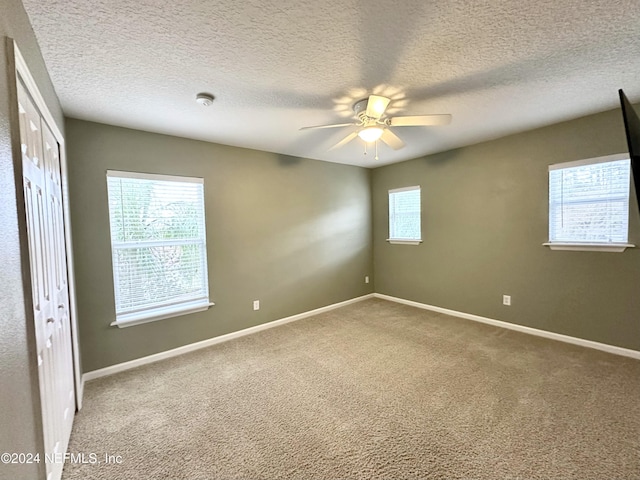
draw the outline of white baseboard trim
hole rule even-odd
[[[85,373],[82,377],[83,384],[88,381],[117,373],[144,365],[180,355],[261,331],[330,311],[338,308],[374,297],[374,293],[365,295],[298,314],[219,336],[166,351],[125,362]]]
[[[524,326],[480,316],[439,307],[399,298],[382,294],[374,293],[373,297],[436,312],[491,325],[524,333],[567,343],[594,349],[618,355],[632,358],[640,360],[640,351],[633,350],[561,334]]]

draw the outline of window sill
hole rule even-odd
[[[414,245],[418,245],[423,242],[422,241],[421,239],[414,240],[396,239],[387,239],[386,241],[390,243],[391,244],[395,244]]]
[[[167,307],[162,307],[140,313],[140,312],[119,315],[116,320],[109,325],[123,328],[161,320],[203,311],[207,310],[216,304],[207,300],[205,301],[191,302],[178,305],[174,305]]]
[[[581,243],[559,242],[548,242],[543,244],[543,246],[547,246],[552,250],[579,251],[589,251],[612,252],[624,252],[626,248],[635,248],[635,245],[627,243]]]

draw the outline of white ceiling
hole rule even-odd
[[[405,160],[617,107],[617,89],[623,88],[632,101],[640,100],[640,2],[636,0],[454,0],[272,0],[23,0],[66,116],[290,155],[370,167]],[[327,149],[351,132],[350,128],[298,131],[303,126],[350,121],[352,103],[373,93],[391,96],[390,112],[405,114],[453,113],[451,126],[397,128],[393,129],[407,144],[398,152],[381,145],[378,160],[363,154],[363,143],[358,139],[334,152]],[[195,94],[208,91],[217,97],[208,109],[195,103]]]

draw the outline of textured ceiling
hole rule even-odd
[[[284,154],[371,167],[413,158],[617,107],[617,89],[621,87],[634,102],[640,100],[640,2],[636,0],[429,1],[423,0],[216,0],[23,0],[65,113],[71,117]],[[363,143],[358,139],[335,151],[327,150],[353,130],[347,128],[299,132],[302,126],[349,121],[352,103],[373,93],[392,97],[391,111],[400,114],[452,113],[454,122],[447,126],[394,128],[407,145],[397,152],[381,145],[378,160],[363,154]],[[204,91],[217,96],[213,106],[206,108],[195,103],[195,94]]]

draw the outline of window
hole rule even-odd
[[[204,206],[204,187],[202,179],[112,171],[107,171],[107,178],[116,314],[116,320],[113,325],[126,326],[204,310],[209,307]]]
[[[614,155],[586,160],[553,165],[549,166],[549,243],[545,244],[553,248],[580,250],[598,250],[623,251],[628,245],[628,231],[630,164],[628,156]]]
[[[388,241],[391,243],[401,243],[418,245],[421,241],[421,207],[420,186],[414,186],[389,190],[389,237]]]

